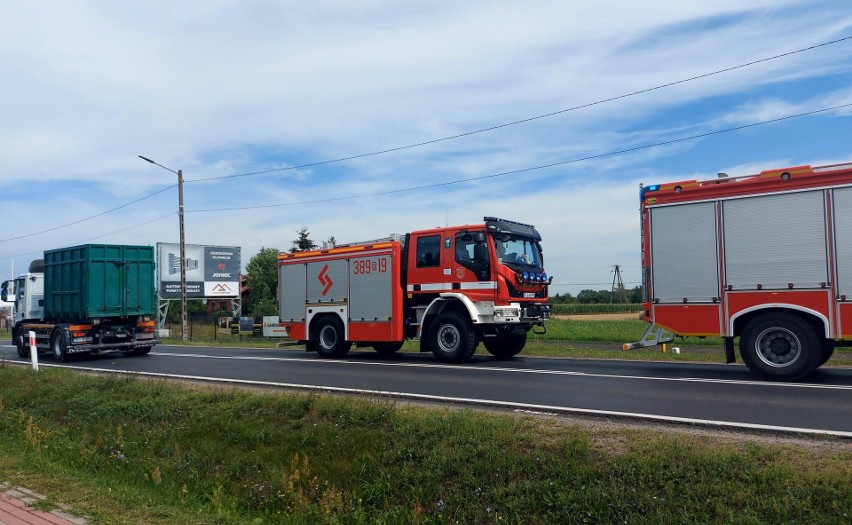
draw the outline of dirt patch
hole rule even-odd
[[[568,315],[560,314],[552,315],[553,318],[558,319],[597,321],[631,320],[640,320],[640,312],[634,312],[632,313],[615,313],[593,314],[584,314]]]

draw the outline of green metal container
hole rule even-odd
[[[155,314],[154,247],[150,246],[89,244],[47,251],[44,254],[44,278],[45,318],[56,322],[83,322],[90,319],[151,315]]]

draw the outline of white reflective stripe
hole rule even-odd
[[[422,284],[420,288],[422,292],[423,291],[432,291],[451,290],[453,286],[449,283],[431,283],[429,284]]]
[[[496,281],[490,281],[486,282],[485,281],[481,282],[461,282],[461,289],[496,289],[497,285]]]
[[[479,289],[496,289],[497,285],[496,281],[485,281],[481,282],[460,282],[460,289],[466,289],[470,290]],[[452,283],[425,283],[420,285],[420,291],[433,291],[452,290]],[[409,284],[406,291],[411,292],[415,291],[415,285]]]

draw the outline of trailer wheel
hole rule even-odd
[[[341,321],[335,316],[327,316],[319,320],[315,331],[315,335],[312,341],[312,345],[321,357],[328,358],[336,358],[345,356],[350,349],[351,343],[344,340],[344,331]]]
[[[131,356],[140,356],[147,355],[151,351],[152,347],[150,346],[143,346],[141,347],[137,347],[130,350],[123,351],[122,353],[126,356],[130,357]]]
[[[466,316],[454,311],[449,311],[441,314],[435,319],[431,326],[430,346],[434,355],[441,361],[452,363],[460,363],[469,360],[475,351],[478,341],[472,324]]]
[[[521,335],[505,336],[494,338],[484,339],[484,345],[486,350],[498,359],[508,359],[513,357],[522,351],[525,346],[527,338],[527,333]]]
[[[376,342],[371,345],[379,355],[383,357],[387,357],[392,355],[399,351],[403,347],[403,342]]]
[[[18,331],[15,337],[15,344],[17,351],[18,356],[21,358],[30,358],[30,350],[28,342],[25,338],[22,330],[18,330]]]
[[[824,354],[823,347],[813,328],[805,321],[794,315],[784,313],[761,315],[747,324],[740,339],[740,354],[747,367],[756,374],[771,380],[798,380],[811,373],[819,364]]]
[[[51,345],[54,361],[59,362],[64,362],[67,358],[66,346],[67,346],[65,334],[62,330],[58,329],[52,333],[51,340]]]

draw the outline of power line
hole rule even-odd
[[[837,39],[710,72],[644,89],[536,116],[458,134],[383,150],[295,166],[231,175],[184,180],[185,183],[236,178],[286,171],[342,162],[414,148],[473,135],[550,117],[581,109],[619,100],[739,69],[843,42],[852,39],[851,35]],[[452,182],[393,191],[342,198],[253,207],[195,210],[199,212],[237,210],[313,203],[403,192],[435,187],[529,171],[628,152],[633,150],[625,150],[591,157],[487,176],[470,178]],[[0,243],[31,237],[81,223],[107,214],[137,203],[175,187],[171,185],[163,189],[103,212],[68,223],[40,231],[6,239],[0,239]],[[635,148],[640,150],[654,145]],[[678,140],[690,140],[690,137]],[[664,145],[671,142],[657,144]]]
[[[558,166],[562,166],[597,159],[615,156],[672,144],[679,143],[741,130],[836,110],[851,107],[852,103],[835,106],[734,127],[638,146],[532,167],[491,174],[405,188],[345,196],[275,204],[239,207],[211,208],[185,211],[190,213],[249,210],[331,202],[356,199],[360,198],[395,194],[447,186],[529,172]]]
[[[634,96],[651,92],[728,72],[767,62],[781,58],[832,45],[852,39],[852,35],[842,38],[787,52],[710,72],[612,97],[510,122],[439,138],[367,153],[287,167],[245,173],[185,180],[185,183],[245,177],[307,168],[359,159],[428,145],[456,139],[517,125],[566,113],[628,98]]]
[[[74,243],[72,244],[80,244],[85,243],[105,237],[143,226],[167,218],[174,216],[175,212],[159,217],[137,224],[118,230],[104,234]],[[0,259],[12,259],[20,257],[24,257],[30,255],[37,255],[43,253],[40,249],[36,251],[14,255],[0,256]]]
[[[186,210],[186,213],[197,213],[227,211],[236,211],[280,207],[349,200],[367,197],[395,194],[463,183],[544,169],[552,167],[619,155],[637,151],[706,137],[774,123],[850,107],[852,103],[830,107],[725,129],[644,145],[538,166],[505,172],[426,185],[341,197],[337,197],[295,202],[243,207],[216,208],[193,210]],[[154,222],[174,214],[173,213],[133,226],[105,234],[95,238],[100,238]],[[0,257],[0,259],[6,259],[29,255],[40,252],[31,252],[27,254]],[[174,185],[137,200],[136,202],[170,189]],[[553,286],[563,286],[584,285],[583,283],[567,284],[558,283]],[[97,215],[98,216],[133,203],[130,203]],[[81,219],[78,223],[88,219]]]
[[[31,237],[81,223],[107,214],[132,205],[159,194],[177,186],[176,184],[175,184],[127,203],[91,216],[87,217],[68,223],[47,229],[18,236],[6,239],[0,239],[0,242],[6,242]]]

